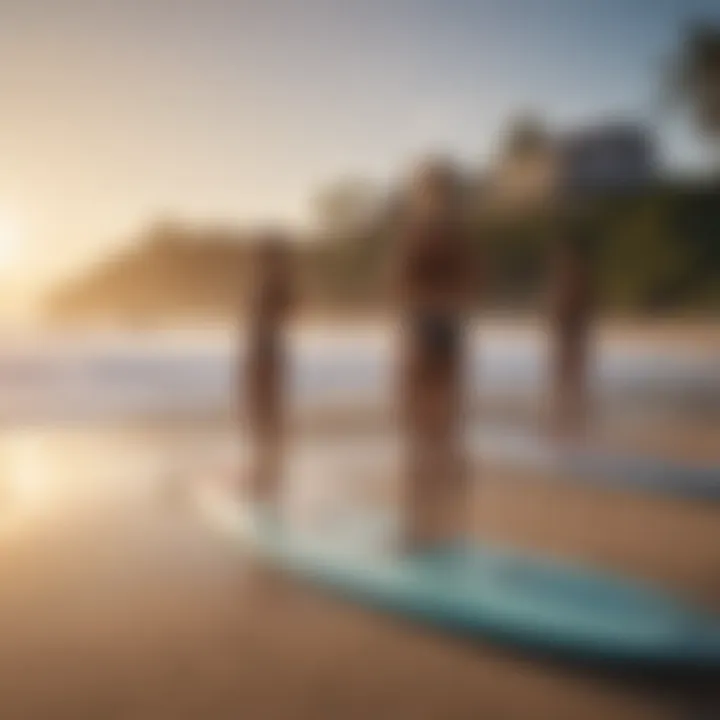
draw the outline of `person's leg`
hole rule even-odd
[[[553,429],[560,438],[573,439],[582,438],[587,428],[588,416],[587,359],[588,361],[587,328],[580,326],[560,328],[555,351],[555,361],[553,399]]]
[[[281,474],[283,430],[282,413],[282,369],[278,353],[262,353],[249,380],[249,435],[251,443],[250,494],[251,500],[268,508],[275,507],[280,500],[279,493]]]
[[[406,545],[411,550],[454,541],[466,532],[469,500],[469,481],[465,456],[459,402],[460,387],[454,364],[443,367],[435,377],[421,376],[412,396],[411,421],[407,429],[408,437],[406,468],[406,503],[407,512]]]
[[[264,436],[256,438],[252,454],[251,478],[251,490],[250,495],[253,503],[268,508],[276,507],[279,502],[279,482],[281,457],[279,437],[271,435]]]

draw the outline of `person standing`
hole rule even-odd
[[[293,303],[291,259],[288,241],[280,232],[270,231],[262,234],[256,240],[252,254],[249,306],[247,316],[247,349],[244,382],[244,417],[252,453],[250,469],[250,495],[253,502],[273,509],[279,501],[285,418],[285,394],[284,381],[286,366],[283,331]]]
[[[464,363],[466,326],[476,288],[471,248],[463,217],[463,191],[459,174],[451,163],[441,160],[433,160],[420,165],[411,180],[400,217],[401,228],[395,249],[393,283],[401,320],[401,357],[399,369],[399,418],[405,442],[406,545],[411,550],[445,541],[465,532],[465,518],[470,498],[463,438]]]
[[[552,372],[551,423],[553,432],[562,439],[580,439],[587,429],[589,411],[589,395],[588,382],[592,318],[594,313],[594,288],[592,243],[591,230],[577,221],[567,223],[555,243],[552,261],[551,300]]]

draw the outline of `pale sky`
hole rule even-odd
[[[415,154],[430,149],[446,149],[468,163],[486,159],[508,114],[525,109],[536,110],[560,125],[611,115],[654,117],[661,69],[689,18],[720,18],[720,4],[714,0],[39,0],[0,0],[0,260],[7,283],[31,272],[36,281],[89,262],[159,216],[252,223],[259,220],[302,221],[319,186],[345,174],[386,179]],[[672,163],[691,164],[703,159],[702,149],[679,122],[663,123],[661,138]],[[2,261],[5,226],[15,226],[15,267]]]

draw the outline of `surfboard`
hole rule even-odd
[[[406,554],[394,553],[389,545],[367,540],[376,538],[382,522],[353,524],[342,521],[342,532],[295,528],[216,492],[205,494],[202,504],[206,516],[233,539],[268,564],[364,605],[477,640],[492,640],[528,650],[589,662],[611,662],[645,667],[720,670],[720,617],[650,586],[628,578],[579,565],[482,544],[454,543],[428,551]]]

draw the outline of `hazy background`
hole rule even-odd
[[[511,118],[528,111],[555,129],[628,117],[655,132],[665,172],[700,171],[712,167],[712,154],[682,109],[666,104],[665,80],[693,20],[717,21],[720,12],[713,0],[647,0],[576,3],[571,0],[527,1],[401,0],[391,3],[324,0],[248,2],[168,0],[118,2],[5,0],[0,3],[0,85],[2,92],[0,123],[0,258],[4,290],[1,301],[5,316],[27,316],[29,305],[40,309],[49,289],[125,247],[145,241],[149,228],[167,222],[221,228],[235,238],[261,221],[279,221],[307,234],[320,222],[317,197],[329,187],[349,179],[387,190],[419,153],[442,148],[479,175],[487,172]]]

